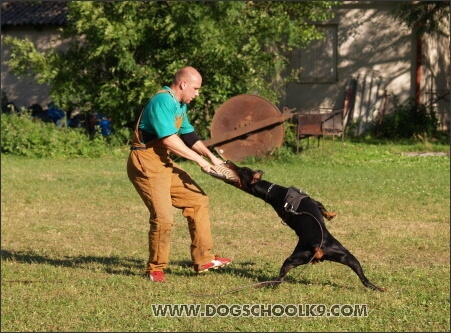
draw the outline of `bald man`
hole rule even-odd
[[[170,152],[198,164],[203,171],[208,172],[213,171],[214,166],[221,164],[222,160],[218,158],[205,146],[196,133],[187,116],[188,104],[198,95],[202,82],[202,77],[196,69],[188,66],[177,71],[170,86],[165,86],[148,101],[137,122],[127,165],[128,176],[150,213],[148,238],[149,242],[149,257],[144,275],[152,281],[161,283],[165,280],[164,269],[168,266],[171,234],[173,223],[173,207],[180,208],[187,221],[191,240],[190,250],[195,272],[199,273],[225,266],[232,261],[228,258],[221,258],[212,254],[213,243],[211,234],[207,195],[184,170],[169,157]]]

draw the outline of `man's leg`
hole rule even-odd
[[[202,265],[210,262],[214,257],[211,251],[213,246],[213,242],[211,232],[209,214],[209,199],[205,193],[184,170],[181,169],[178,165],[174,164],[171,192],[172,200],[174,206],[183,210],[183,216],[187,219],[191,240],[191,257],[195,265]]]
[[[150,220],[149,218],[150,229],[148,234],[149,244],[149,255],[147,273],[154,271],[161,271],[168,266],[170,243],[173,221],[173,215],[170,191],[172,172],[171,167],[164,167],[159,157],[153,154],[149,151],[144,152],[140,151],[136,151],[131,153],[128,161],[127,168],[129,178],[150,212]]]

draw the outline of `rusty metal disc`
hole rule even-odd
[[[211,123],[211,134],[212,140],[219,137],[229,137],[229,140],[218,144],[215,149],[220,156],[224,159],[238,162],[245,160],[248,156],[262,157],[275,148],[279,147],[283,144],[284,136],[284,130],[283,123],[273,119],[280,119],[281,113],[276,106],[266,99],[257,95],[247,94],[243,94],[232,97],[220,106],[216,111]]]

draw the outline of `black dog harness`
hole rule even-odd
[[[289,187],[288,191],[284,199],[284,208],[287,213],[296,213],[301,201],[305,198],[309,196],[301,190],[295,187]]]

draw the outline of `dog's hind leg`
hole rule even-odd
[[[290,270],[298,266],[306,264],[310,262],[315,259],[316,254],[314,250],[299,250],[296,248],[292,255],[285,260],[281,267],[277,280],[282,282],[283,280]]]
[[[339,245],[335,244],[335,246],[327,247],[322,259],[337,262],[347,266],[351,268],[358,276],[363,285],[371,289],[383,292],[387,290],[385,288],[376,286],[370,282],[364,274],[363,270],[358,260],[346,249],[340,244]]]

